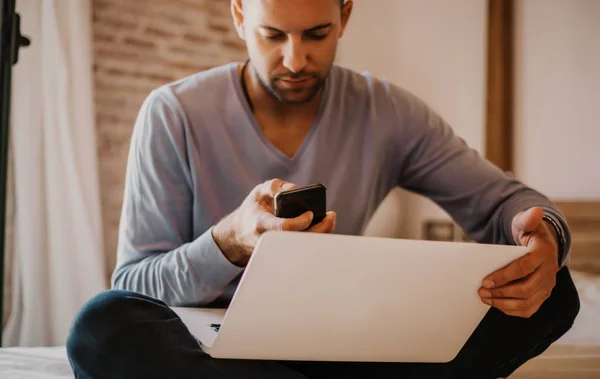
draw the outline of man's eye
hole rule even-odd
[[[308,39],[315,40],[323,40],[328,36],[327,32],[326,34],[317,34],[310,33],[306,34],[306,36]]]
[[[266,35],[265,34],[265,38],[271,40],[281,40],[285,38],[285,34],[279,33],[280,34]]]

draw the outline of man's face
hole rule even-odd
[[[244,0],[243,5],[243,36],[246,42],[248,53],[256,74],[264,88],[280,101],[287,103],[304,103],[313,99],[323,86],[332,66],[336,52],[338,40],[343,30],[342,14],[339,0]]]

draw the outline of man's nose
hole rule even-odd
[[[305,47],[302,42],[302,39],[297,37],[289,38],[284,48],[283,57],[283,65],[289,70],[293,73],[297,73],[302,71],[306,67],[307,61],[307,52]]]

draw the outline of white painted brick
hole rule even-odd
[[[94,65],[96,113],[104,234],[108,270],[107,275],[111,274],[115,264],[118,227],[121,210],[126,163],[132,129],[141,104],[152,89],[196,72],[229,62],[245,60],[246,49],[235,33],[229,12],[230,0],[93,0]]]

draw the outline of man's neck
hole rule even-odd
[[[240,72],[245,71],[243,80],[245,81],[249,99],[255,114],[260,113],[270,118],[281,121],[282,125],[286,125],[294,124],[293,120],[306,120],[307,118],[314,119],[317,113],[323,93],[322,89],[309,102],[301,104],[291,104],[283,102],[274,97],[260,82],[258,77],[255,72],[251,62],[248,62],[247,70],[243,70],[240,66]]]

